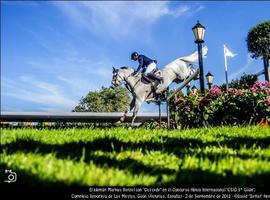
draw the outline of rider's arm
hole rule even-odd
[[[138,59],[139,63],[140,63],[136,71],[137,72],[139,72],[143,65],[143,56],[139,56]]]

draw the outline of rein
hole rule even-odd
[[[139,83],[140,79],[138,79],[136,83],[135,83],[133,87],[130,87],[131,86],[126,83],[126,85],[125,83],[126,87],[129,87],[128,89],[132,94],[133,92],[131,90],[135,91],[134,90],[135,86]],[[132,74],[133,72],[125,78],[122,80],[125,80],[127,82],[129,77],[133,75]]]
[[[131,73],[126,77],[124,77],[120,76],[117,72],[117,75],[121,81],[125,81],[126,83],[125,84],[126,89],[127,88],[129,92],[133,94],[134,89],[136,85],[137,85],[140,80],[139,78],[138,81],[135,83],[133,87],[130,86],[127,82],[128,82],[128,78],[132,76],[133,72]]]

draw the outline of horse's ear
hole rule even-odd
[[[113,69],[112,67],[114,73],[116,70],[113,66]]]

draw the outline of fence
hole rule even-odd
[[[259,76],[264,75],[265,71],[264,73],[264,69],[260,71],[255,74],[255,75]]]
[[[1,112],[0,122],[27,122],[31,121],[36,122],[109,122],[113,123],[118,121],[122,117],[123,113],[117,112],[65,112],[57,112],[53,113],[49,112]],[[159,113],[139,113],[136,118],[136,122],[143,122],[153,120],[158,121],[159,119]],[[132,113],[128,114],[124,122],[131,122],[132,117]],[[165,121],[167,116],[166,113],[161,113],[161,120]]]

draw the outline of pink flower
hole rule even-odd
[[[265,88],[265,92],[268,93],[270,93],[270,88]]]
[[[259,87],[257,88],[264,87],[265,87],[269,85],[269,82],[267,81],[263,81],[259,82],[260,81],[257,82],[253,85]]]
[[[261,86],[267,86],[268,82],[269,81],[263,81],[262,83],[261,81]]]
[[[238,89],[236,93],[236,96],[242,96],[244,93],[244,89]]]
[[[233,88],[228,88],[227,91],[228,93],[232,93],[233,92]]]
[[[265,100],[266,105],[270,106],[270,98],[269,98]]]
[[[257,89],[256,85],[253,86],[249,89],[251,90],[249,91],[254,92],[258,90],[258,87]]]
[[[256,86],[260,87],[261,86],[263,82],[260,82],[258,81],[253,85]]]
[[[218,87],[213,87],[210,91],[211,94],[221,94],[221,89]]]
[[[181,97],[177,99],[176,98],[175,104],[179,104],[185,101],[185,99]]]
[[[186,105],[184,108],[185,111],[190,111],[190,106]]]

